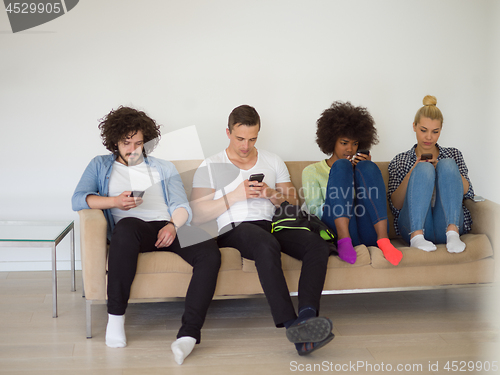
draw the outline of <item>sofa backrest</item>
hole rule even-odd
[[[203,160],[177,160],[172,162],[176,167],[182,179],[187,196],[190,198],[192,189],[192,183],[195,171]],[[290,173],[291,181],[297,190],[301,205],[304,201],[302,191],[302,170],[308,165],[318,161],[289,161],[285,163]],[[381,171],[385,183],[386,191],[388,184],[388,166],[389,162],[375,162]],[[393,225],[393,216],[387,203],[389,227],[389,237],[392,238],[396,237]]]

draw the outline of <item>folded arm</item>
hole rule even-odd
[[[112,197],[106,197],[95,195],[89,195],[86,197],[86,201],[89,207],[93,209],[105,209],[118,208],[122,210],[126,211],[138,206],[143,202],[142,198],[134,197],[130,197],[132,191],[123,191],[120,195]]]

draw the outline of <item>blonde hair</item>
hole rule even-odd
[[[443,123],[443,116],[440,110],[436,105],[437,101],[436,97],[430,95],[426,95],[423,100],[424,106],[420,108],[417,112],[415,116],[414,123],[415,125],[419,123],[421,116],[426,117],[432,120],[440,120],[441,126]]]

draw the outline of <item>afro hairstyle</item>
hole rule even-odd
[[[378,140],[377,131],[374,125],[374,119],[365,107],[355,107],[349,102],[344,102],[336,101],[327,109],[323,112],[317,122],[316,141],[321,151],[329,156],[334,153],[336,143],[339,137],[343,137],[358,141],[358,149],[370,149],[372,145],[377,144]]]

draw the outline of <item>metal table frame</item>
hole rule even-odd
[[[75,280],[75,250],[74,227],[74,221],[71,221],[67,227],[53,240],[24,240],[26,239],[15,241],[0,241],[0,247],[34,247],[51,248],[52,252],[52,292],[53,300],[52,304],[53,308],[53,318],[57,318],[58,314],[57,307],[57,276],[56,253],[56,246],[65,238],[67,234],[71,232],[70,248],[71,264],[71,291],[76,291]],[[24,223],[28,224],[36,221],[3,221],[6,223],[12,222],[10,223],[20,224]]]

